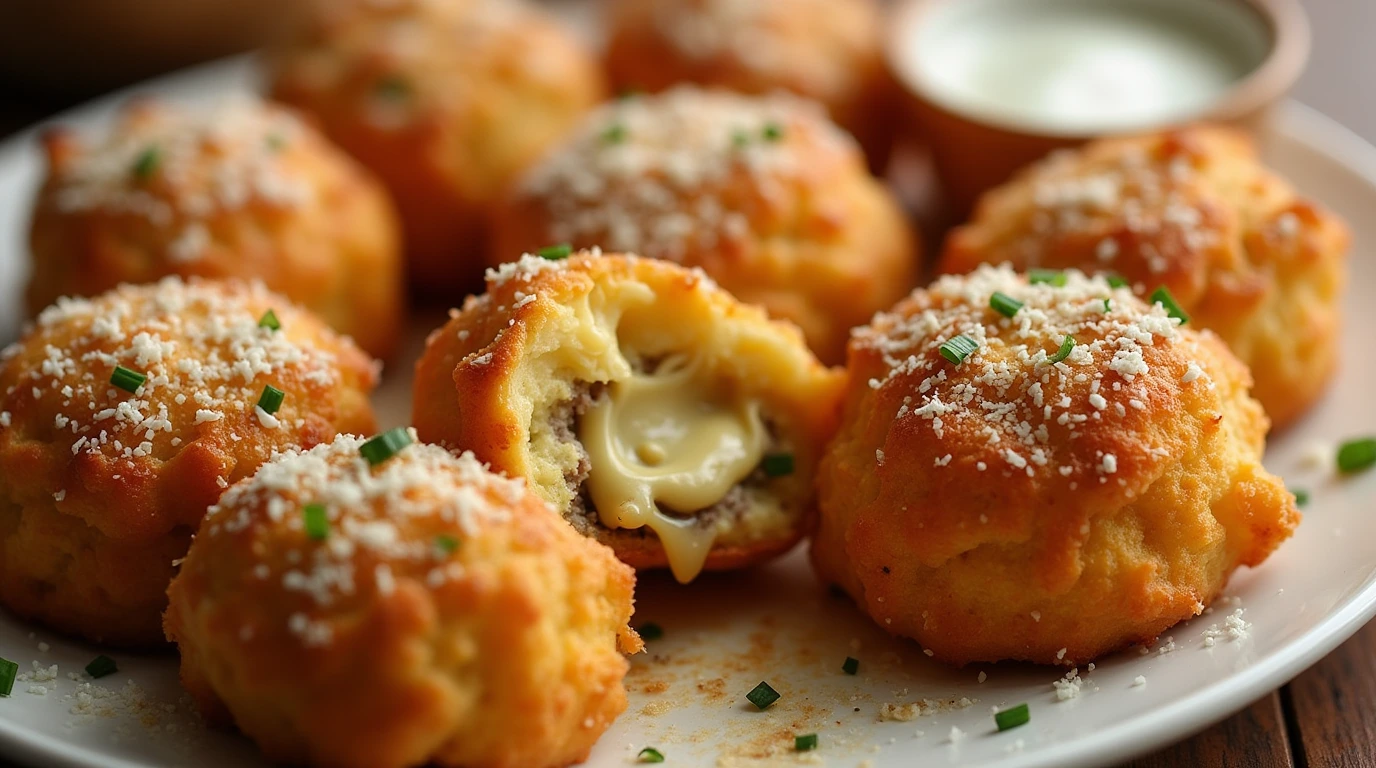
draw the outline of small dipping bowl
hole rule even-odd
[[[911,136],[928,145],[948,205],[957,215],[967,212],[982,192],[1007,180],[1015,171],[1051,151],[1105,135],[1138,133],[1203,120],[1260,128],[1270,107],[1282,98],[1302,72],[1309,51],[1309,27],[1298,0],[904,0],[896,7],[887,45],[890,66],[905,89],[912,117]]]

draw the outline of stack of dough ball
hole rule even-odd
[[[772,315],[798,323],[815,352],[829,364],[842,360],[848,331],[904,296],[916,280],[917,247],[905,216],[888,190],[866,172],[858,148],[813,105],[788,95],[751,97],[684,86],[656,96],[625,99],[600,109],[583,123],[570,142],[526,173],[497,215],[494,264],[554,242],[630,252],[699,267],[739,299],[765,307]]]
[[[537,9],[516,0],[319,0],[305,5],[313,11],[271,57],[273,96],[314,114],[328,135],[379,175],[390,188],[403,220],[411,280],[420,291],[437,294],[480,284],[483,266],[482,248],[491,204],[516,174],[540,156],[606,94],[599,62],[584,45]]]
[[[579,536],[520,483],[491,474],[469,455],[457,457],[436,446],[411,445],[374,467],[361,456],[362,439],[342,435],[331,444],[283,454],[228,492],[208,516],[169,592],[166,632],[180,647],[183,683],[210,720],[235,722],[275,762],[366,768],[404,768],[410,766],[562,766],[581,760],[627,703],[622,680],[629,666],[619,650],[639,651],[640,639],[628,628],[635,575],[605,547]],[[307,523],[313,509],[324,516]]]
[[[369,431],[375,422],[367,398],[376,381],[376,366],[359,350],[315,318],[258,286],[167,278],[155,284],[123,287],[95,299],[63,299],[42,313],[21,340],[0,354],[0,602],[18,615],[95,641],[127,646],[162,644],[161,617],[175,561],[184,555],[201,518],[228,485],[248,476],[277,450],[329,441],[340,431]],[[148,378],[132,393],[111,382],[117,365]],[[267,385],[286,393],[280,409],[271,415],[257,405]],[[271,309],[279,320],[280,331],[260,326],[260,318]]]
[[[619,89],[660,91],[683,81],[759,95],[782,89],[823,103],[835,120],[858,138],[877,173],[886,167],[894,136],[897,86],[889,73],[883,53],[882,8],[873,0],[618,0],[611,12],[611,29],[607,61],[612,80]]]
[[[813,527],[816,503],[812,480],[823,445],[834,429],[842,383],[840,372],[824,368],[808,350],[796,328],[767,318],[761,310],[735,301],[700,272],[665,262],[628,256],[585,253],[557,262],[530,255],[489,273],[488,294],[471,300],[431,337],[417,369],[413,421],[424,439],[474,453],[498,471],[523,477],[579,531],[611,546],[623,560],[638,568],[671,567],[679,581],[689,581],[703,569],[739,568],[785,552]]]
[[[101,142],[88,144],[68,130],[58,129],[45,136],[49,173],[36,204],[31,233],[33,269],[26,300],[33,315],[64,295],[93,296],[123,283],[148,283],[170,275],[257,280],[320,315],[338,331],[352,336],[369,352],[382,358],[392,350],[402,319],[401,251],[394,212],[383,188],[368,173],[288,111],[244,98],[199,111],[142,101],[126,109]]]
[[[1158,286],[1166,285],[1196,325],[1214,330],[1250,369],[1256,384],[1253,393],[1277,426],[1295,420],[1322,394],[1336,370],[1339,351],[1340,307],[1349,234],[1341,219],[1299,196],[1290,185],[1260,164],[1250,139],[1230,128],[1196,127],[1150,136],[1101,140],[1078,151],[1058,153],[984,196],[971,223],[952,232],[939,265],[944,272],[967,272],[982,263],[1009,263],[1018,268],[1051,267],[1115,273],[1128,280],[1140,296],[1150,296]]]
[[[819,574],[843,587],[887,631],[915,639],[941,660],[956,664],[1009,659],[1074,666],[1131,643],[1148,643],[1163,630],[1204,610],[1239,565],[1257,566],[1289,535],[1299,520],[1292,495],[1260,465],[1267,422],[1259,404],[1248,396],[1249,373],[1212,333],[1184,329],[1158,305],[1149,308],[1129,291],[1070,271],[1065,285],[1029,284],[1007,268],[981,267],[969,276],[944,277],[858,331],[849,351],[850,380],[839,434],[828,449],[819,474],[822,520],[812,553]],[[940,346],[962,334],[979,347],[956,365],[942,355]],[[990,306],[996,291],[1024,304],[1010,320]],[[1074,343],[1068,355],[1053,363],[1068,336]]]

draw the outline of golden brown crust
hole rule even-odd
[[[160,645],[164,590],[205,511],[229,484],[247,476],[276,450],[330,440],[338,431],[369,431],[375,422],[367,398],[376,381],[376,367],[360,350],[284,299],[256,286],[170,279],[153,285],[122,288],[92,300],[63,300],[39,316],[36,326],[0,358],[0,601],[20,615],[96,641],[128,646]],[[108,384],[116,363],[150,377],[135,395]],[[277,415],[263,418],[254,411],[263,388],[270,384],[288,393]],[[273,334],[256,326],[266,310],[275,310],[283,329]]]
[[[98,144],[85,144],[69,129],[54,129],[44,137],[49,173],[37,199],[30,234],[34,268],[25,298],[31,316],[63,296],[94,296],[123,283],[148,283],[169,276],[257,280],[312,310],[373,354],[384,358],[396,343],[403,313],[399,232],[392,204],[375,178],[286,110],[243,99],[196,112],[146,100],[127,107],[110,133]]]
[[[756,97],[681,87],[656,96],[621,100],[591,114],[566,144],[525,173],[497,211],[490,260],[495,265],[554,242],[636,253],[700,268],[731,293],[801,327],[811,347],[827,364],[840,364],[849,330],[904,296],[915,282],[919,255],[912,229],[891,193],[865,171],[855,146],[812,105],[784,94]]]
[[[1071,666],[1156,634],[1202,611],[1238,565],[1257,565],[1288,536],[1300,517],[1282,483],[1260,466],[1267,421],[1258,404],[1247,395],[1248,373],[1213,334],[1177,328],[1159,307],[1149,309],[1127,291],[1071,273],[1066,287],[1031,286],[1008,270],[983,267],[968,276],[943,278],[860,331],[850,349],[850,382],[839,434],[826,452],[819,478],[822,518],[812,555],[820,574],[844,587],[888,631],[916,639],[938,658],[955,664],[1012,659]],[[979,349],[957,366],[940,357],[938,345],[960,333],[979,341]],[[1026,303],[1010,321],[987,305],[996,290]],[[1064,362],[1049,363],[1068,333],[1077,343]]]
[[[581,42],[533,6],[501,0],[405,0],[389,3],[329,1],[310,4],[313,11],[272,54],[272,94],[318,118],[324,132],[381,177],[396,200],[403,223],[412,283],[422,292],[439,295],[480,285],[489,210],[502,188],[606,94],[599,63]]]
[[[1249,137],[1226,128],[1199,126],[1161,134],[1096,141],[1075,152],[1062,153],[1032,167],[982,198],[970,223],[950,233],[940,263],[941,272],[964,273],[983,263],[1114,272],[1126,277],[1143,297],[1166,285],[1197,326],[1213,329],[1251,370],[1255,383],[1253,392],[1278,427],[1296,419],[1321,395],[1337,368],[1340,306],[1350,234],[1340,218],[1298,195],[1287,183],[1261,165]]]
[[[755,94],[784,90],[821,102],[836,121],[859,139],[876,173],[886,168],[896,125],[898,88],[885,63],[882,42],[882,10],[874,0],[621,0],[613,5],[606,64],[614,85],[620,91],[639,90],[660,91],[685,82]]]
[[[783,517],[751,526],[742,521],[719,531],[705,568],[716,570],[748,566],[788,550],[812,529],[815,511],[811,481],[822,447],[834,429],[841,382],[839,372],[825,368],[808,352],[795,328],[767,319],[758,308],[740,304],[701,274],[662,261],[584,252],[556,262],[530,256],[489,273],[488,294],[469,301],[432,335],[416,370],[413,421],[422,439],[473,452],[496,471],[525,479],[583,532],[611,546],[624,561],[638,568],[664,567],[669,563],[661,541],[648,529],[609,529],[573,509],[579,492],[566,479],[578,462],[577,449],[547,437],[546,422],[552,409],[574,397],[577,382],[609,381],[618,347],[650,357],[685,351],[706,358],[717,376],[733,379],[746,397],[760,397],[765,414],[794,458],[794,473],[767,482],[767,493],[783,501]],[[647,289],[654,298],[628,310],[622,297]]]
[[[562,766],[581,760],[627,703],[622,680],[629,666],[621,653],[640,650],[640,640],[628,626],[635,575],[604,547],[577,535],[521,484],[486,472],[471,456],[456,457],[435,446],[412,445],[374,469],[359,459],[360,438],[344,437],[308,452],[289,452],[231,490],[209,516],[170,590],[166,629],[182,653],[182,680],[208,718],[236,723],[274,761],[374,768],[395,768],[423,764],[485,768]],[[312,540],[303,529],[303,506],[314,502],[327,508],[328,530],[323,540]]]

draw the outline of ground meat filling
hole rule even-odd
[[[578,450],[579,462],[565,474],[565,481],[575,496],[565,516],[577,531],[586,535],[608,530],[601,522],[599,515],[590,498],[585,484],[591,469],[590,460],[576,433],[578,420],[604,393],[606,384],[581,382],[575,384],[573,397],[556,406],[551,413],[551,432],[560,442],[573,444]],[[730,519],[743,515],[748,510],[749,500],[744,488],[764,486],[768,479],[762,471],[757,469],[712,506],[686,515],[673,510],[663,509],[664,514],[692,519],[702,526],[711,525],[723,517]],[[656,536],[648,526],[639,528],[619,530],[622,535],[650,538]],[[765,453],[773,453],[777,440],[773,424],[765,422],[772,441]]]

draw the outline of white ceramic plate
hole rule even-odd
[[[1352,225],[1355,234],[1343,377],[1309,418],[1273,441],[1267,464],[1313,494],[1300,530],[1262,569],[1240,572],[1228,591],[1231,604],[1174,629],[1156,648],[1119,653],[1083,674],[1080,695],[1060,702],[1053,687],[1060,671],[1021,665],[996,665],[953,670],[928,660],[914,645],[889,639],[845,601],[833,598],[813,580],[802,551],[755,573],[708,576],[687,589],[655,576],[641,579],[636,622],[656,621],[666,632],[632,663],[630,707],[600,742],[588,765],[627,766],[644,745],[660,748],[671,765],[779,765],[820,759],[828,765],[1068,766],[1115,763],[1187,736],[1271,691],[1334,648],[1376,613],[1376,472],[1348,480],[1302,464],[1312,444],[1376,430],[1370,329],[1376,326],[1376,260],[1376,151],[1318,114],[1296,105],[1286,111],[1266,149],[1267,160],[1307,193],[1338,210]],[[258,766],[253,747],[235,734],[207,731],[197,723],[178,686],[174,657],[116,654],[121,671],[86,690],[66,675],[81,669],[100,649],[68,641],[0,614],[0,655],[29,668],[32,661],[59,667],[56,681],[19,683],[10,699],[0,699],[0,756],[39,766]],[[0,146],[0,343],[17,334],[29,205],[42,169],[32,130]],[[135,89],[180,100],[203,101],[253,87],[253,70],[242,60],[201,68]],[[417,346],[401,355],[379,401],[388,422],[406,419],[407,373]],[[902,722],[880,720],[882,704],[965,698],[976,703]],[[1204,634],[1239,606],[1251,627],[1246,636],[1205,647]],[[1025,703],[1031,705],[1031,724],[1007,733],[996,733],[990,708]],[[98,129],[119,97],[63,115],[62,122]],[[784,696],[767,712],[756,712],[743,696],[764,679]],[[820,735],[820,750],[803,756],[792,752],[794,734]],[[860,675],[846,676],[839,668],[847,655],[861,659]],[[953,726],[966,735],[952,742]]]

